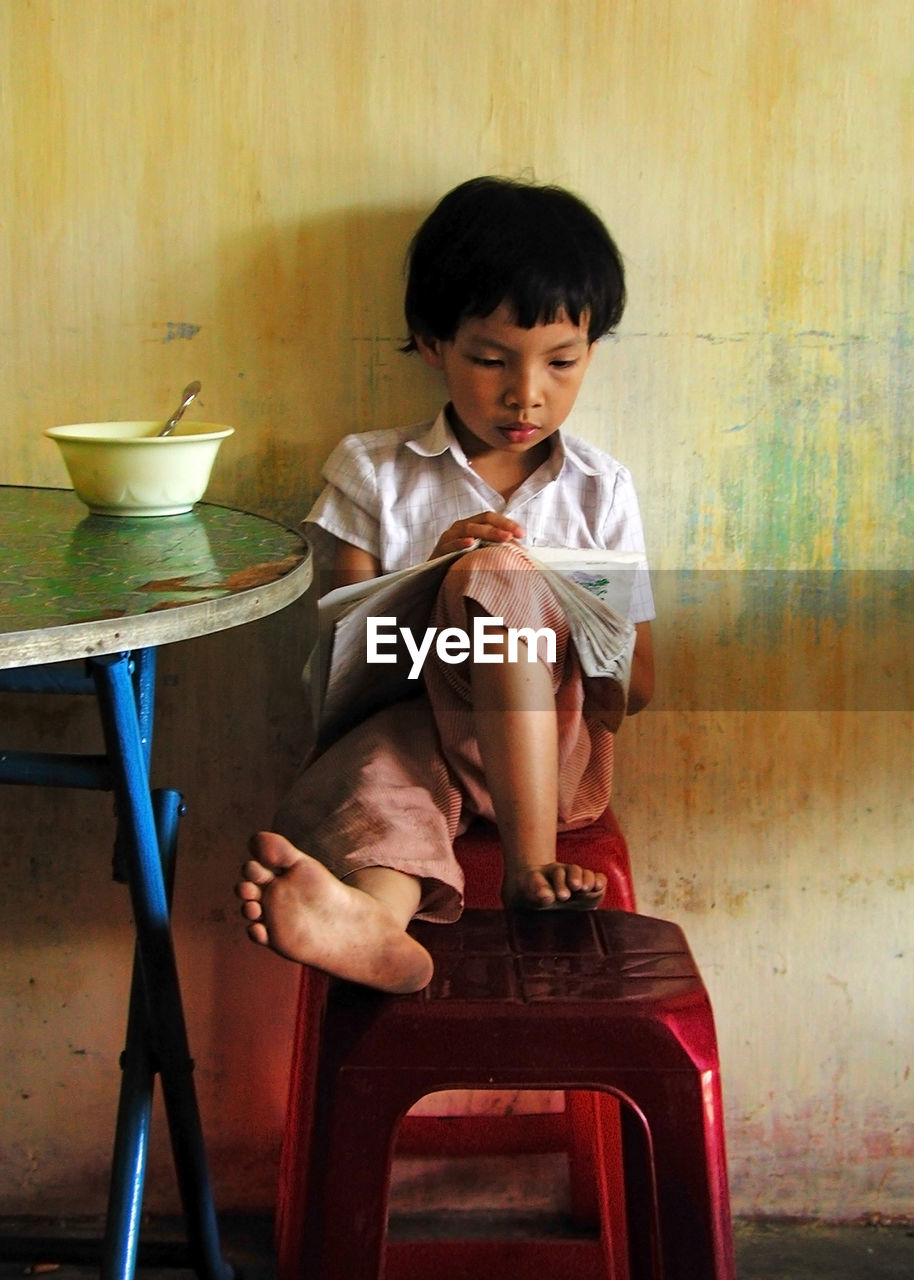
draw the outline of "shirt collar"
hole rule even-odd
[[[434,420],[414,438],[406,441],[406,446],[419,455],[429,457],[439,456],[449,451],[465,467],[469,466],[465,454],[448,421],[444,408]],[[580,452],[574,437],[565,435],[561,429],[551,437],[554,442],[550,459],[553,477],[557,478],[566,464],[571,464],[584,474],[596,476],[600,472]]]
[[[421,456],[432,457],[438,456],[450,450],[460,460],[465,461],[465,456],[447,420],[445,411],[443,408],[434,420],[425,427],[414,437],[406,441],[406,447]]]
[[[565,462],[570,463],[585,475],[594,476],[601,474],[600,468],[590,462],[579,447],[580,443],[576,437],[564,434],[561,430],[556,433],[557,443],[557,449],[552,456],[556,457],[563,456]]]

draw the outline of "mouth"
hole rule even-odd
[[[499,432],[511,443],[525,443],[534,439],[539,435],[540,429],[538,425],[525,422],[514,422],[498,427]]]

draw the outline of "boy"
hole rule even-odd
[[[333,451],[324,471],[327,486],[307,518],[317,555],[331,552],[334,586],[379,575],[485,541],[449,568],[429,622],[468,631],[482,617],[505,658],[510,628],[554,632],[557,653],[531,661],[425,662],[423,695],[380,711],[352,730],[306,768],[276,817],[276,831],[259,833],[237,889],[250,938],[292,959],[389,992],[418,991],[432,976],[431,958],[405,930],[413,916],[450,921],[461,911],[462,876],[450,846],[475,815],[496,821],[504,851],[503,900],[508,907],[535,910],[593,909],[606,890],[603,873],[555,861],[556,830],[592,822],[607,805],[611,788],[612,736],[624,713],[642,708],[653,694],[650,587],[643,577],[632,601],[637,636],[627,708],[618,706],[615,685],[583,678],[561,609],[521,548],[523,544],[643,550],[640,516],[629,474],[613,458],[559,430],[571,412],[598,339],[619,323],[625,300],[623,265],[611,237],[594,213],[566,190],[482,177],[458,186],[434,209],[411,243],[405,305],[410,349],[441,373],[450,399],[434,423],[403,431],[376,431],[348,437]]]

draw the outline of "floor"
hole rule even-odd
[[[824,1226],[807,1224],[763,1224],[738,1222],[735,1229],[738,1280],[910,1280],[914,1273],[914,1227],[899,1225]],[[65,1224],[40,1224],[46,1240],[41,1248],[24,1248],[12,1258],[10,1246],[27,1228],[31,1236],[37,1224],[0,1220],[0,1280],[29,1276],[51,1276],[53,1280],[86,1280],[98,1273],[87,1252],[78,1261],[61,1262],[51,1239]],[[224,1251],[239,1280],[274,1280],[270,1220],[264,1217],[227,1218],[222,1223]],[[139,1280],[186,1280],[192,1273],[174,1262],[174,1224],[153,1223],[145,1228]],[[456,1227],[485,1236],[492,1233],[494,1220],[491,1214],[451,1214],[444,1218],[427,1215],[403,1215],[393,1224],[399,1235],[426,1234],[429,1228],[446,1234]],[[87,1236],[97,1224],[80,1223],[77,1233]],[[513,1215],[515,1228],[525,1226],[522,1215]],[[511,1280],[503,1275],[491,1280]]]

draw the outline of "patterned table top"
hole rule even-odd
[[[16,667],[156,645],[232,627],[279,610],[305,592],[312,578],[308,544],[296,533],[266,518],[202,502],[185,515],[144,518],[91,516],[71,490],[0,485],[0,667]]]

